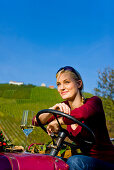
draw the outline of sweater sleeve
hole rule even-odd
[[[78,108],[75,108],[75,109],[71,111],[71,116],[75,117],[77,120],[81,121],[85,120],[94,115],[98,113],[98,112],[102,112],[103,108],[102,106],[102,102],[100,98],[96,96],[94,96],[88,99],[87,100],[85,104]],[[69,119],[68,119],[64,117],[63,120],[65,124],[69,125],[73,123],[75,123]]]

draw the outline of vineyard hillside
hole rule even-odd
[[[45,87],[40,87],[32,85],[20,85],[22,86],[5,84],[0,84],[0,128],[3,132],[6,138],[7,139],[11,141],[14,145],[20,145],[24,146],[25,144],[25,136],[23,132],[20,128],[22,116],[24,110],[29,110],[33,111],[35,115],[39,110],[46,109],[52,106],[56,103],[61,102],[62,100],[57,91],[57,89],[52,89]],[[35,127],[33,131],[29,136],[28,140],[28,144],[35,143],[45,143],[52,140],[51,139],[40,127]],[[89,93],[84,93],[85,97],[90,97],[93,95]]]

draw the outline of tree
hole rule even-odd
[[[99,79],[97,83],[98,83],[98,87],[94,89],[96,95],[103,96],[101,97],[112,99],[110,100],[114,100],[114,70],[109,67],[107,68],[105,68],[103,72],[98,71],[100,72],[98,72],[98,77]]]
[[[107,122],[107,126],[109,131],[110,136],[114,137],[114,122],[113,124],[114,120],[114,70],[109,67],[107,68],[105,68],[103,72],[98,71],[98,76],[99,80],[97,81],[98,85],[98,87],[94,89],[95,93],[95,95],[100,96],[102,100],[105,113]]]

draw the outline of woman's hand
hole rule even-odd
[[[58,123],[56,119],[54,120],[48,124],[47,129],[47,130],[49,136],[52,132],[57,133],[58,132],[60,128]],[[58,118],[59,123],[62,125],[64,124],[62,117]]]
[[[57,110],[65,113],[70,115],[71,110],[69,106],[67,104],[63,103],[59,103],[50,108],[49,109]]]

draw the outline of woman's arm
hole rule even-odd
[[[42,124],[46,124],[48,120],[52,117],[52,114],[50,113],[44,113],[46,114],[41,114],[39,117],[40,120]],[[37,126],[38,126],[38,121],[37,123],[36,115],[32,120],[32,125]],[[50,107],[49,109],[51,109]]]
[[[48,109],[57,110],[58,110],[67,114],[70,114],[70,110],[69,106],[64,103],[59,103],[50,108]],[[42,124],[47,124],[45,123],[50,122],[54,120],[54,116],[51,116],[54,114],[48,113],[44,113],[46,114],[41,114],[39,117],[40,120]],[[35,116],[32,121],[32,124],[36,126],[38,126],[38,123],[36,119],[36,116]]]
[[[73,110],[72,110],[70,115],[74,117],[80,121],[86,120],[90,117],[98,113],[102,113],[104,112],[103,109],[102,102],[100,98],[96,96],[91,97],[90,99],[88,99],[86,103],[80,107]],[[65,123],[65,124],[69,125],[73,123],[72,121],[64,117],[63,120]]]

